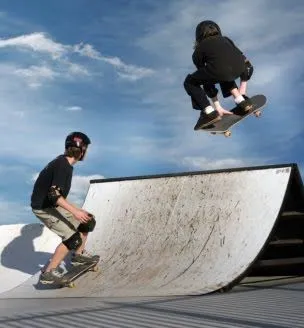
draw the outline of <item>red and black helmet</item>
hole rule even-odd
[[[82,160],[85,154],[87,146],[91,143],[91,141],[87,135],[81,132],[72,132],[66,137],[65,144],[65,149],[67,149],[70,147],[74,147],[78,148],[82,150],[83,154],[80,159],[81,160]]]
[[[90,144],[91,142],[88,136],[83,133],[79,132],[72,132],[66,137],[65,144],[65,149],[69,148],[70,147],[83,148],[81,147],[86,146]]]

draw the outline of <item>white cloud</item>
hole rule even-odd
[[[28,68],[22,69],[16,69],[15,72],[16,75],[25,79],[30,87],[36,88],[40,86],[41,86],[42,82],[45,81],[50,80],[54,80],[56,76],[60,75],[54,71],[50,68],[46,66],[37,66],[33,65]]]
[[[53,41],[44,33],[36,32],[38,33],[27,34],[29,35],[23,35],[7,39],[0,39],[0,48],[10,47],[21,48],[31,50],[37,52],[48,54],[54,59],[57,59],[66,54],[69,49],[69,47]]]
[[[82,56],[88,57],[94,59],[100,59],[101,56],[99,52],[97,50],[96,51],[92,45],[80,43],[81,44],[78,44],[73,47],[73,51],[76,53],[80,54]]]
[[[101,179],[105,178],[101,175],[97,175],[83,176],[75,175],[72,180],[72,183],[70,193],[68,198],[74,203],[78,205],[78,206],[82,206],[83,203],[89,187],[90,181],[90,180],[95,179]]]
[[[85,57],[99,61],[102,61],[116,68],[120,77],[130,81],[135,81],[149,76],[153,74],[153,70],[151,69],[134,65],[130,65],[123,62],[120,58],[116,57],[102,56],[99,51],[95,50],[93,46],[88,44],[65,45],[54,41],[46,34],[37,32],[32,34],[24,35],[7,39],[0,39],[0,48],[4,48],[11,47],[19,49],[24,49],[33,51],[37,53],[48,55],[54,60],[61,62],[61,65],[66,65],[65,71],[66,70],[73,75],[90,75],[88,69],[76,63],[71,62],[69,58],[72,54],[78,54],[83,57]],[[24,74],[30,74],[34,68],[29,68],[23,69]],[[34,86],[38,86],[39,82],[34,82],[30,85]]]
[[[84,109],[82,107],[78,106],[68,106],[70,107],[66,107],[65,110],[70,111],[81,111]]]
[[[214,158],[196,157],[186,157],[182,159],[181,163],[187,168],[197,170],[195,169],[204,170],[213,170],[225,168],[228,168],[243,167],[247,165],[245,160],[241,159],[230,158],[226,158],[218,160],[212,159]]]
[[[116,57],[102,56],[92,45],[84,44],[81,44],[74,46],[74,51],[82,56],[85,56],[97,60],[105,62],[118,69],[118,75],[123,79],[131,81],[136,81],[145,77],[150,76],[154,74],[154,70],[148,68],[125,64],[120,58]]]
[[[84,67],[81,65],[74,63],[67,63],[68,65],[68,70],[71,75],[82,75],[87,76],[91,75],[89,71]]]

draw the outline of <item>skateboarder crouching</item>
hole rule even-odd
[[[66,199],[70,190],[73,171],[73,165],[84,159],[86,152],[91,141],[84,133],[78,132],[73,132],[66,137],[65,144],[65,153],[57,157],[47,164],[40,173],[35,183],[31,197],[31,204],[32,210],[35,215],[43,224],[60,237],[62,241],[57,247],[49,263],[40,276],[40,282],[46,284],[50,284],[61,278],[62,275],[58,269],[59,264],[63,261],[70,251],[72,251],[71,264],[74,266],[94,262],[98,262],[99,256],[95,255],[91,255],[85,252],[85,246],[88,235],[88,233],[93,231],[96,223],[94,217],[86,211],[72,204]]]
[[[193,108],[201,111],[200,117],[194,129],[196,130],[220,120],[223,115],[232,113],[224,109],[217,98],[218,90],[215,86],[219,82],[224,98],[233,95],[235,103],[239,106],[240,110],[245,112],[250,110],[253,106],[250,100],[246,95],[247,82],[251,77],[253,73],[253,67],[249,61],[240,50],[229,38],[222,36],[220,27],[214,21],[203,21],[196,26],[196,38],[192,60],[197,69],[194,73],[188,74],[184,82],[184,87],[187,93],[191,98]],[[235,82],[236,78],[240,78],[240,88],[238,88]],[[212,99],[213,105],[212,107],[207,97]]]

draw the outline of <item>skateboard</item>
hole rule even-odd
[[[97,272],[98,270],[98,262],[94,262],[94,263],[80,265],[73,267],[64,274],[59,282],[54,283],[60,286],[61,287],[65,287],[74,288],[75,286],[75,280],[87,272],[92,271]]]
[[[88,264],[84,264],[73,267],[71,267],[65,274],[64,273],[60,279],[50,284],[51,285],[57,287],[55,288],[60,288],[65,287],[74,288],[75,286],[75,280],[87,272],[92,271],[97,272],[98,270],[98,261]]]
[[[244,119],[252,114],[256,116],[257,118],[261,117],[262,111],[267,103],[267,98],[263,95],[256,95],[250,98],[253,104],[253,109],[248,112],[244,114],[240,114],[240,110],[236,105],[231,111],[234,115],[224,115],[221,120],[214,123],[210,125],[200,129],[201,130],[215,135],[218,134],[224,134],[226,138],[232,135],[230,128],[232,127]]]

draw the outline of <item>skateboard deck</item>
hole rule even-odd
[[[244,114],[240,114],[239,109],[236,105],[231,111],[234,115],[224,115],[221,120],[214,123],[210,125],[200,129],[201,130],[213,134],[223,134],[227,137],[231,136],[230,128],[232,127],[247,117],[253,114],[257,117],[261,117],[261,112],[267,104],[267,98],[263,95],[256,95],[250,98],[253,104],[253,109],[248,112],[249,113]]]
[[[75,287],[75,285],[74,281],[78,278],[84,274],[89,271],[92,271],[97,272],[98,270],[98,262],[94,262],[94,263],[80,265],[73,267],[72,267],[62,276],[60,280],[55,282],[49,285],[55,286],[57,288],[67,287],[71,288]]]
[[[98,270],[98,262],[93,262],[95,263],[81,265],[73,267],[64,274],[61,280],[58,284],[63,287],[67,287],[71,288],[75,287],[75,285],[74,281],[78,278],[84,274],[89,271],[92,271],[97,272]]]

